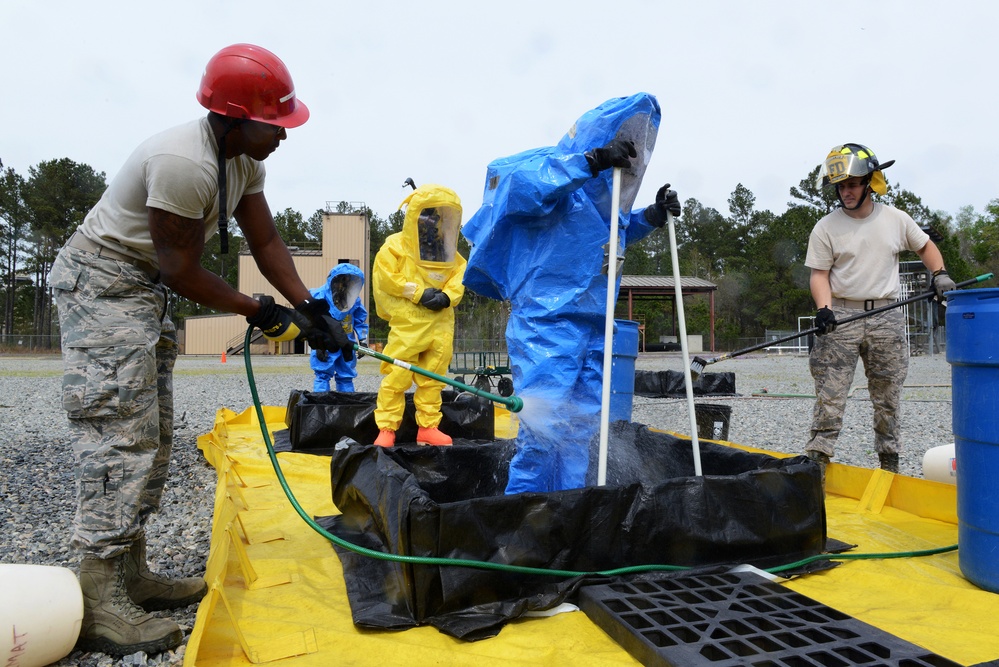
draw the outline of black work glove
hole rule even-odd
[[[352,343],[344,331],[341,324],[330,315],[328,302],[324,299],[309,298],[297,305],[295,310],[308,321],[309,327],[305,329],[304,334],[311,347],[316,350],[340,351],[344,360],[349,361],[355,357]]]
[[[818,330],[816,334],[820,336],[835,331],[837,324],[834,312],[829,307],[822,307],[817,312],[815,319],[815,325]]]
[[[420,300],[420,304],[434,311],[439,311],[450,306],[450,299],[446,293],[436,288],[428,287],[421,296]]]
[[[315,351],[316,357],[320,362],[324,363],[328,362],[329,358],[329,353],[325,350],[319,349]]]
[[[256,315],[245,318],[247,323],[260,329],[267,339],[277,341],[292,341],[302,336],[302,332],[294,312],[289,308],[276,304],[275,300],[270,295],[264,295],[259,298],[260,307]]]
[[[675,191],[670,189],[670,185],[668,182],[658,190],[656,197],[655,203],[645,209],[644,214],[646,221],[650,224],[660,228],[667,222],[667,212],[675,218],[680,216],[682,210],[678,195]]]
[[[956,283],[950,278],[948,273],[945,269],[941,269],[933,273],[933,277],[931,283],[931,287],[935,290],[936,294],[935,300],[942,303],[946,301],[944,293],[948,291],[952,291],[957,289]]]
[[[627,168],[631,166],[630,158],[638,157],[633,141],[628,140],[614,139],[604,147],[594,149],[584,154],[589,164],[591,172],[595,177],[600,171],[613,167]]]

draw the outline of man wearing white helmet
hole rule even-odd
[[[905,317],[901,310],[891,309],[837,328],[837,320],[887,305],[899,299],[899,253],[914,250],[930,273],[938,300],[956,285],[948,275],[940,251],[927,234],[904,212],[873,200],[871,194],[885,195],[888,189],[882,171],[895,162],[879,163],[873,151],[859,144],[850,143],[834,147],[821,166],[816,186],[835,187],[841,206],[821,219],[811,231],[805,263],[811,269],[810,288],[817,310],[815,325],[819,330],[808,364],[815,382],[816,398],[806,454],[824,469],[832,456],[842,425],[847,397],[859,358],[863,361],[874,412],[875,447],[881,468],[895,473],[899,472],[899,409],[901,390],[909,368]]]
[[[277,231],[264,194],[264,161],[287,137],[286,130],[306,123],[310,111],[296,96],[291,77],[282,61],[268,50],[247,43],[225,47],[209,60],[196,99],[209,110],[207,116],[160,133],[143,142],[130,156],[103,195],[58,254],[49,277],[59,311],[65,372],[61,399],[69,417],[78,486],[78,502],[71,544],[81,552],[80,580],[84,598],[84,616],[78,647],[118,655],[159,652],[179,646],[184,634],[174,621],[150,615],[147,611],[179,608],[199,601],[207,590],[203,578],[167,579],[147,568],[145,522],[159,505],[168,472],[173,430],[172,370],[178,352],[177,335],[168,310],[168,290],[215,309],[241,314],[275,341],[305,336],[315,349],[352,349],[322,300],[314,300],[296,272],[291,255]],[[236,290],[200,265],[206,239],[219,229],[224,253],[228,247],[227,222],[231,210],[263,275],[298,312],[277,304],[270,295],[255,299]]]

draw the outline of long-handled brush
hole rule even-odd
[[[709,359],[705,359],[697,356],[690,362],[690,370],[693,378],[697,379],[704,370],[706,366],[764,348],[772,346],[819,332],[819,327],[813,327],[806,330],[755,345]],[[914,302],[931,298],[936,295],[934,290],[911,297],[837,321],[837,327],[861,319]],[[988,273],[957,284],[955,288],[962,288],[993,278],[993,273]]]
[[[441,382],[484,398],[492,402],[501,404],[512,412],[520,412],[524,406],[524,400],[517,396],[502,397],[447,377],[394,358],[355,343],[352,347],[358,352]]]
[[[609,439],[610,396],[612,388],[612,362],[614,315],[617,293],[617,265],[619,245],[619,218],[620,196],[622,180],[622,168],[614,167],[612,175],[611,215],[609,229],[607,276],[608,280],[605,310],[605,327],[599,441],[598,439],[598,458],[597,481],[598,486],[605,486],[606,480]]]

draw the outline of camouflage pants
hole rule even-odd
[[[59,313],[64,367],[62,403],[69,417],[77,486],[77,504],[72,545],[86,554],[106,559],[120,554],[143,533],[144,522],[159,506],[167,475],[173,435],[173,396],[172,371],[178,352],[176,330],[167,313],[167,289],[133,266],[71,248],[63,248],[53,264],[50,279]]]
[[[836,441],[841,430],[846,403],[859,358],[863,361],[869,394],[874,410],[874,447],[878,453],[898,453],[901,446],[899,438],[899,412],[902,387],[907,376],[909,359],[905,331],[905,318],[900,310],[890,310],[840,326],[834,332],[817,337],[809,359],[810,370],[815,382],[816,401],[814,406],[810,437],[805,449],[818,451],[832,457]],[[833,307],[838,321],[861,311]]]

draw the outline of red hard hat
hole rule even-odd
[[[264,48],[249,44],[236,44],[224,48],[214,55],[206,66],[197,95],[198,102],[206,108],[227,117],[249,119],[287,128],[299,127],[309,119],[309,109],[296,97],[293,81],[285,65],[276,55]]]

